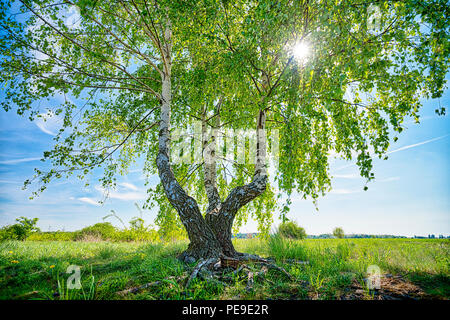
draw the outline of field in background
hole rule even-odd
[[[250,288],[246,275],[231,272],[227,281],[207,281],[196,277],[186,290],[185,285],[195,265],[183,265],[175,257],[187,247],[186,241],[163,244],[142,243],[78,242],[61,241],[57,242],[9,241],[0,243],[0,299],[448,299],[450,295],[450,240],[424,239],[327,239],[287,240],[274,236],[268,240],[256,239],[234,239],[235,246],[240,251],[274,258],[277,265],[282,267],[294,277],[291,281],[281,273],[269,269],[263,277],[255,277],[254,283]],[[381,289],[374,291],[369,290],[364,280],[367,276],[367,267],[374,264],[382,270]],[[82,289],[68,289],[66,282],[69,276],[66,271],[70,265],[80,265]],[[147,288],[142,288],[134,293],[116,294],[126,289],[138,287],[151,282]],[[256,266],[247,264],[250,271]]]

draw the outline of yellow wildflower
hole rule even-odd
[[[12,260],[11,263],[18,263],[20,262],[16,260]]]
[[[13,254],[13,251],[9,251],[9,254]]]
[[[50,265],[49,268],[51,268],[51,269],[55,267],[55,265]]]

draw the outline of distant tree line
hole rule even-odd
[[[185,231],[179,228],[161,228],[157,231],[149,225],[146,226],[140,210],[140,217],[134,217],[129,222],[128,228],[112,209],[112,214],[105,216],[104,220],[111,217],[118,219],[125,228],[120,229],[107,222],[98,223],[84,228],[78,231],[68,232],[63,231],[43,232],[36,226],[38,218],[29,219],[31,218],[21,217],[16,219],[17,223],[0,228],[0,241],[10,240],[51,241],[148,241],[152,242],[181,240],[187,238]],[[279,225],[274,234],[283,238],[299,240],[300,239],[328,239],[343,238],[347,239],[364,238],[409,238],[405,236],[391,235],[351,234],[344,234],[344,230],[340,227],[336,227],[331,233],[316,235],[307,235],[305,229],[300,226],[294,221],[285,221]],[[262,235],[259,233],[234,233],[231,238],[242,239],[250,239]],[[410,238],[421,239],[450,239],[450,236],[429,234],[428,236],[419,236],[415,235]]]
[[[344,236],[343,238],[409,238],[405,236],[391,235],[378,235],[360,234],[349,234]],[[318,235],[308,235],[308,237],[306,238],[313,239],[330,239],[335,238],[337,237],[332,234],[322,234]]]

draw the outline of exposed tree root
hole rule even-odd
[[[264,278],[269,269],[275,270],[286,276],[290,281],[294,281],[296,279],[283,268],[272,263],[273,259],[267,259],[254,255],[242,254],[237,258],[225,257],[223,256],[218,259],[213,258],[205,260],[201,260],[194,269],[186,285],[186,290],[193,279],[194,279],[205,270],[213,266],[213,272],[205,271],[209,275],[208,277],[202,276],[205,280],[214,281],[213,279],[218,278],[224,281],[233,281],[240,273],[244,272],[248,278],[247,285],[247,289],[251,291],[255,279],[259,279]],[[258,264],[262,266],[261,270],[255,273],[254,269],[251,270],[248,265],[243,262],[248,262]],[[231,274],[223,274],[225,270],[230,270],[234,269]],[[223,284],[220,280],[219,282]]]
[[[28,298],[34,295],[40,294],[40,292],[35,290],[35,291],[30,292],[19,295],[14,297],[14,299],[19,299]]]
[[[286,275],[289,279],[289,280],[293,281],[296,279],[283,268],[271,263],[264,263],[264,265],[271,269],[277,270]]]
[[[213,264],[217,262],[217,259],[215,258],[209,258],[211,259],[201,260],[200,260],[194,269],[185,286],[185,289],[189,289],[188,288],[193,279],[195,279],[202,268]]]
[[[274,259],[270,258],[263,258],[257,255],[250,254],[237,252],[235,258],[241,261],[256,262],[271,262],[275,261]]]
[[[285,269],[274,264],[274,259],[260,257],[260,256],[248,254],[241,254],[236,258],[221,257],[221,262],[222,266],[238,268],[236,267],[241,264],[245,261],[247,262],[258,263],[262,264],[270,269],[276,270],[282,273],[288,277],[291,281],[294,280],[293,276],[288,273]],[[295,263],[299,263],[296,260]]]
[[[266,278],[269,269],[275,270],[286,276],[291,282],[296,279],[284,269],[274,263],[275,259],[265,258],[255,255],[242,253],[238,253],[235,257],[230,257],[222,256],[219,258],[200,259],[193,269],[184,286],[186,292],[193,280],[198,277],[204,280],[225,286],[227,286],[227,282],[231,282],[242,273],[246,274],[247,282],[246,290],[251,291],[255,281],[263,279],[270,283],[274,283]],[[163,284],[165,280],[174,279],[180,281],[187,278],[184,276],[176,277],[172,276],[165,279],[144,284],[140,286],[134,287],[117,292],[118,295],[123,296]],[[249,267],[246,263],[260,264],[261,268],[259,271]],[[309,263],[304,261],[288,260],[289,263]]]

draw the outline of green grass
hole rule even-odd
[[[278,272],[270,270],[264,280],[255,280],[253,290],[245,290],[247,282],[245,277],[234,277],[233,282],[225,284],[195,278],[187,291],[184,286],[193,266],[187,266],[177,260],[175,256],[186,248],[187,242],[161,244],[141,243],[81,242],[57,241],[53,242],[13,241],[0,243],[0,299],[308,299],[312,297],[319,299],[337,299],[350,290],[355,281],[362,283],[369,265],[378,265],[382,272],[402,276],[425,291],[431,298],[448,299],[450,295],[450,275],[449,270],[450,240],[406,239],[330,239],[286,240],[274,237],[267,241],[260,239],[234,240],[237,250],[276,259],[276,264],[286,269],[296,280],[291,281]],[[66,282],[70,274],[65,274],[69,265],[81,266],[81,276],[82,290],[68,289]],[[115,292],[162,279],[161,284],[122,297]],[[308,260],[308,264],[288,264],[285,259]]]

